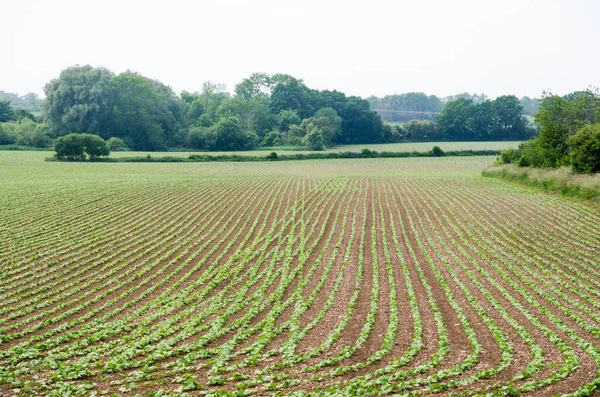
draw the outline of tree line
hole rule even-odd
[[[59,77],[45,86],[46,99],[41,110],[50,129],[57,136],[81,132],[95,134],[105,139],[117,137],[133,150],[156,150],[177,147],[216,150],[234,150],[251,149],[260,145],[303,145],[318,149],[331,144],[384,142],[386,129],[380,117],[370,109],[367,101],[335,91],[321,91],[308,88],[302,80],[283,74],[271,75],[256,73],[237,84],[233,95],[225,91],[224,86],[207,81],[199,92],[183,92],[179,96],[169,87],[160,82],[129,71],[116,75],[107,69],[88,66],[76,66],[64,70]]]
[[[310,89],[302,80],[286,74],[254,73],[236,85],[232,94],[223,85],[207,81],[200,91],[175,93],[170,86],[131,71],[116,74],[105,68],[86,65],[69,67],[44,87],[46,97],[41,106],[41,115],[37,117],[22,109],[17,111],[10,101],[0,102],[0,145],[14,145],[48,147],[55,138],[74,133],[94,134],[111,143],[112,150],[139,150],[148,151],[180,148],[227,151],[252,149],[259,146],[303,146],[317,151],[333,145],[417,141],[439,141],[514,140],[527,139],[535,133],[523,116],[525,109],[522,101],[512,95],[489,100],[485,95],[462,94],[445,100],[419,93],[397,95],[396,102],[417,112],[430,112],[436,116],[432,120],[412,120],[405,124],[392,126],[384,123],[373,107],[373,97],[367,100],[336,91]]]
[[[503,164],[513,163],[522,166],[529,166],[537,168],[555,168],[563,166],[571,166],[575,172],[584,173],[595,173],[600,172],[600,95],[598,91],[589,89],[585,91],[577,91],[564,96],[554,95],[550,93],[545,94],[539,106],[539,111],[534,118],[540,127],[538,136],[521,144],[517,149],[509,149],[502,152],[498,159],[498,163]]]
[[[0,102],[4,102],[7,101],[13,109],[18,110],[23,110],[31,113],[38,114],[41,112],[41,106],[42,100],[37,94],[33,93],[28,93],[21,96],[15,93],[11,93],[0,90]]]
[[[393,122],[407,122],[411,120],[424,120],[435,121],[437,117],[448,103],[461,99],[470,100],[477,104],[481,104],[489,100],[488,96],[484,94],[477,94],[463,93],[451,96],[443,97],[438,97],[434,95],[427,95],[421,92],[410,92],[396,95],[388,95],[380,98],[375,96],[371,96],[367,98],[371,108],[381,116],[384,121]],[[539,105],[539,99],[526,96],[519,99],[519,101],[523,107],[522,111],[524,115],[532,115],[536,113]]]

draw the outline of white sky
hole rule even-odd
[[[74,64],[104,66],[118,73],[130,69],[170,85],[178,92],[199,90],[203,81],[209,80],[226,84],[229,91],[252,72],[287,73],[304,80],[310,88],[336,89],[352,95],[368,96],[417,91],[443,96],[464,92],[485,93],[493,97],[504,94],[539,96],[545,89],[560,94],[600,85],[600,0],[213,0],[147,0],[143,1],[121,0],[0,0],[0,90],[22,93],[30,92],[43,93],[42,87],[63,69]]]

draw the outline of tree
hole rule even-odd
[[[188,125],[196,125],[199,118],[203,115],[205,110],[201,99],[197,99],[189,104],[186,114],[186,121]]]
[[[52,130],[58,135],[62,135],[82,131],[108,137],[112,130],[112,111],[111,96],[109,90],[111,80],[114,76],[112,72],[104,68],[94,68],[87,65],[70,67],[62,71],[58,79],[54,79],[44,87],[46,98],[42,110]]]
[[[365,143],[373,143],[382,142],[384,137],[383,130],[383,124],[380,117],[374,112],[370,110],[368,102],[362,98],[354,97],[348,97],[341,112],[338,112],[342,119],[342,134],[337,142],[350,144]]]
[[[15,139],[13,136],[9,135],[7,131],[0,124],[0,145],[6,145],[15,143]]]
[[[13,110],[11,104],[11,102],[7,100],[2,100],[4,101],[0,101],[0,122],[5,122],[9,121],[13,119]]]
[[[259,95],[269,96],[271,92],[273,85],[273,80],[268,74],[262,73],[253,73],[251,76],[245,79],[240,83],[236,85],[235,90],[235,95],[245,99],[249,100]]]
[[[236,117],[228,117],[222,119],[213,127],[215,136],[214,145],[211,149],[228,151],[239,150],[250,150],[256,145],[256,135],[252,136],[251,134],[245,133],[242,129],[240,120]]]
[[[291,125],[299,125],[302,121],[295,110],[282,110],[277,116],[277,125],[280,131],[284,132],[288,131]]]
[[[325,107],[327,108],[322,108],[317,111],[314,116],[316,118],[324,118],[328,119],[333,130],[331,136],[330,140],[334,140],[341,137],[342,129],[342,120],[339,116],[336,110],[330,107]]]
[[[570,137],[567,142],[571,150],[570,156],[571,158],[571,163],[574,171],[582,173],[595,173],[600,172],[600,124],[594,124],[585,126],[578,130],[577,133]]]
[[[172,131],[175,127],[175,119],[168,106],[168,99],[158,91],[151,80],[132,72],[125,72],[114,78],[111,82],[111,89],[114,107],[113,114],[115,125],[115,135],[123,139],[133,150],[157,150],[165,147],[165,131]]]
[[[129,150],[129,149],[123,140],[119,138],[115,137],[111,137],[107,142],[110,151],[125,151]]]
[[[216,113],[218,108],[224,100],[231,96],[224,90],[226,89],[225,85],[209,81],[203,83],[202,91],[199,95],[199,99],[201,100],[204,107],[204,112],[210,115],[213,120],[216,120]]]
[[[314,112],[310,90],[304,85],[303,81],[289,76],[277,83],[272,90],[270,108],[273,113],[277,114],[284,110],[295,110],[299,117],[303,118],[310,117]]]
[[[492,111],[494,119],[494,129],[491,135],[503,137],[505,139],[521,139],[528,138],[526,135],[527,122],[523,115],[523,106],[516,96],[508,95],[504,96],[500,96],[491,102]]]
[[[471,129],[475,124],[469,120],[474,118],[475,107],[473,101],[470,99],[460,98],[455,100],[448,102],[441,113],[437,117],[436,122],[438,126],[444,133],[445,137],[451,140],[471,140],[474,135],[474,131]]]
[[[248,132],[252,131],[258,133],[259,136],[263,136],[271,127],[271,120],[268,105],[265,98],[261,96],[256,96],[250,99],[246,99],[239,97],[230,98],[223,101],[217,110],[216,115],[217,119],[237,116],[240,120],[243,131]]]
[[[80,161],[84,161],[88,156],[90,160],[94,160],[102,156],[108,156],[110,153],[108,146],[102,138],[96,135],[90,134],[82,134],[74,133],[55,139],[54,144],[57,159],[61,160]]]
[[[433,146],[432,151],[431,149],[431,154],[436,157],[440,157],[445,155],[445,152],[438,146]]]
[[[303,144],[308,147],[312,150],[320,151],[325,149],[325,139],[321,131],[317,128],[312,128],[305,136],[303,140]]]
[[[405,124],[401,127],[404,131],[404,138],[411,141],[435,141],[440,140],[442,136],[439,129],[436,124],[430,121],[426,120],[412,120]]]

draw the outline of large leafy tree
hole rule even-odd
[[[248,100],[260,95],[265,96],[270,96],[272,88],[275,83],[273,78],[267,74],[263,73],[254,73],[235,86],[235,92],[236,96],[241,97]]]
[[[271,116],[269,112],[268,103],[267,99],[263,96],[255,96],[249,99],[238,96],[223,101],[217,110],[217,117],[220,118],[234,117],[235,116],[239,117],[240,124],[243,131],[248,132],[252,131],[262,137],[272,127]]]
[[[469,140],[474,134],[473,129],[475,126],[473,121],[475,109],[474,103],[471,99],[459,98],[448,103],[438,117],[436,121],[440,129],[444,131],[446,138],[453,140]]]
[[[115,124],[115,135],[124,139],[128,146],[137,150],[153,150],[165,148],[165,132],[175,129],[175,119],[169,108],[169,101],[167,96],[159,91],[152,80],[132,72],[125,72],[114,78],[111,82],[111,90],[114,107],[113,111]]]
[[[302,118],[306,118],[312,116],[315,110],[313,104],[313,100],[310,89],[307,88],[303,81],[289,76],[285,77],[279,76],[279,80],[274,87],[271,94],[270,108],[272,113],[278,114],[283,110],[293,110]]]
[[[96,68],[88,65],[70,67],[62,71],[58,79],[54,79],[43,88],[47,98],[42,107],[43,112],[50,127],[58,135],[80,132],[93,133],[107,138],[112,130],[112,108],[110,90],[110,83],[114,76],[107,68]]]

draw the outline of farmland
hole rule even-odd
[[[330,160],[272,163],[44,163],[45,153],[0,152],[0,395],[261,395],[282,394],[309,395],[447,394],[466,395],[589,395],[600,383],[600,211],[591,205],[479,175],[493,161],[490,157]]]

